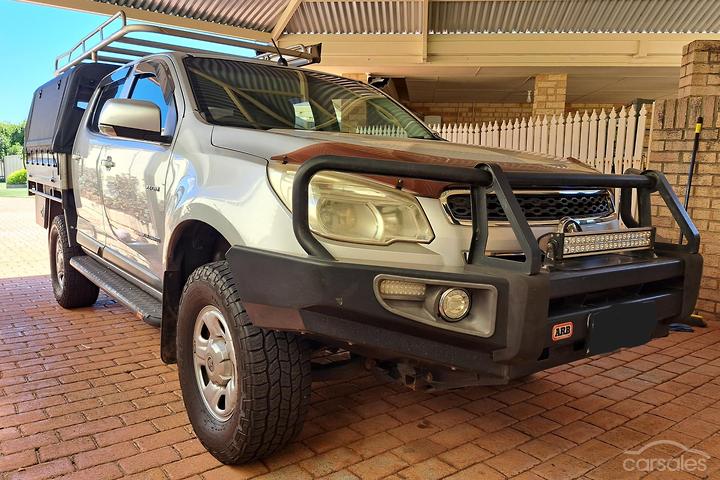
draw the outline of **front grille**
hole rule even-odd
[[[557,221],[564,217],[578,218],[597,217],[602,217],[612,214],[614,210],[611,195],[606,191],[578,192],[563,192],[540,193],[530,192],[516,192],[515,196],[528,221]],[[448,213],[455,221],[464,223],[471,222],[472,218],[470,194],[465,192],[447,194],[444,201]],[[495,194],[488,194],[488,220],[493,221],[507,221],[507,218]]]

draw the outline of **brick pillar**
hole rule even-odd
[[[697,164],[692,184],[689,213],[701,233],[701,252],[704,257],[704,275],[696,309],[707,319],[720,320],[720,295],[718,289],[720,280],[720,41],[695,41],[684,48],[678,97],[656,102],[649,169],[663,171],[681,199],[685,194],[697,117],[703,116],[703,128],[697,156]],[[677,243],[679,232],[669,212],[659,198],[653,198],[653,221],[658,227],[658,235]]]
[[[539,74],[535,76],[535,80],[532,112],[533,116],[552,115],[563,115],[565,110],[567,83],[567,74],[561,73],[556,73],[552,74]]]
[[[678,96],[682,97],[720,94],[720,41],[706,40],[699,40],[686,45],[683,50],[681,73]]]

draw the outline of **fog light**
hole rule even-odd
[[[471,301],[469,293],[466,290],[457,288],[449,288],[442,293],[439,303],[439,313],[445,320],[453,322],[463,319],[469,312],[471,305]]]
[[[385,298],[406,299],[420,299],[424,298],[426,290],[426,285],[422,283],[398,280],[385,279],[380,282],[379,287],[380,294]]]

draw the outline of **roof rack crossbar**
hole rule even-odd
[[[152,52],[143,51],[123,48],[114,46],[106,46],[101,50],[97,53],[103,52],[112,53],[130,56],[140,58],[151,54]]]
[[[119,11],[83,38],[71,48],[57,57],[55,61],[55,74],[59,74],[86,60],[97,61],[100,57],[99,52],[105,51],[112,52],[108,47],[113,43],[126,43],[153,48],[190,53],[219,53],[216,52],[167,43],[127,38],[127,35],[135,33],[149,33],[163,35],[169,37],[180,38],[253,50],[261,57],[268,57],[279,54],[292,59],[297,66],[298,62],[307,64],[320,62],[319,48],[308,47],[278,48],[270,44],[197,32],[189,31],[149,24],[128,24],[126,15],[123,11]],[[112,32],[106,31],[107,27],[119,19],[121,27]],[[89,47],[90,40],[99,35],[98,42]],[[116,58],[114,63],[126,63],[133,60],[124,60]]]
[[[108,63],[120,65],[124,65],[128,63],[129,60],[125,58],[116,57],[97,54],[96,53],[95,58],[97,62]]]
[[[72,63],[72,55],[81,49],[81,57],[90,52],[87,48],[87,42],[96,35],[100,34],[100,44],[104,43],[105,35],[105,28],[116,20],[121,19],[123,29],[127,24],[127,19],[125,14],[123,11],[119,11],[92,31],[67,51],[62,53],[56,57],[55,64],[56,75],[62,71],[57,70],[61,61],[64,60],[68,62],[68,65]],[[88,58],[86,55],[84,58]]]
[[[199,48],[174,45],[166,43],[141,39],[127,38],[123,38],[115,43],[138,46],[158,49],[166,51],[168,50],[186,53],[218,53],[208,50]]]

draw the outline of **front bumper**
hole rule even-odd
[[[253,323],[264,328],[301,332],[328,345],[336,345],[385,363],[399,365],[395,373],[404,377],[422,376],[429,385],[439,387],[500,383],[589,355],[637,345],[667,334],[667,323],[690,316],[696,302],[702,269],[698,232],[663,175],[652,171],[622,175],[514,172],[505,173],[498,165],[483,164],[471,169],[440,165],[423,165],[358,158],[325,156],[309,160],[298,169],[293,186],[293,229],[298,242],[310,257],[299,257],[235,246],[226,254],[235,274],[238,291]],[[324,170],[427,179],[471,185],[472,233],[466,265],[433,271],[405,266],[373,265],[337,261],[309,229],[308,190],[313,175]],[[681,244],[655,243],[655,252],[605,254],[553,262],[544,255],[514,195],[513,188],[565,188],[588,187],[621,189],[620,212],[623,223],[629,228],[651,227],[651,194],[658,193],[674,217],[686,242]],[[436,281],[447,284],[481,284],[496,292],[493,328],[485,331],[486,337],[450,330],[403,316],[383,306],[376,295],[376,279],[379,275]],[[522,250],[519,260],[486,255],[488,235],[487,192],[491,189],[497,197]],[[553,327],[564,324],[563,334],[553,336]],[[632,191],[636,191],[637,219],[634,214]]]
[[[700,282],[702,259],[698,254],[680,253],[654,258],[626,255],[606,255],[568,262],[564,267],[531,275],[470,265],[433,272],[377,265],[367,265],[292,256],[236,246],[229,250],[227,257],[234,272],[238,290],[252,322],[259,327],[299,332],[328,345],[342,347],[380,361],[409,361],[432,373],[436,383],[449,383],[452,370],[468,372],[461,383],[497,384],[588,355],[588,319],[590,315],[621,304],[650,302],[655,305],[657,327],[651,336],[665,336],[668,322],[687,317],[693,310]],[[487,338],[451,331],[417,322],[386,310],[377,299],[373,286],[377,275],[491,285],[498,290],[495,332]],[[573,324],[573,336],[557,341],[552,340],[552,326],[568,322]],[[448,373],[447,381],[443,382],[443,370]],[[628,326],[635,320],[627,317]]]

